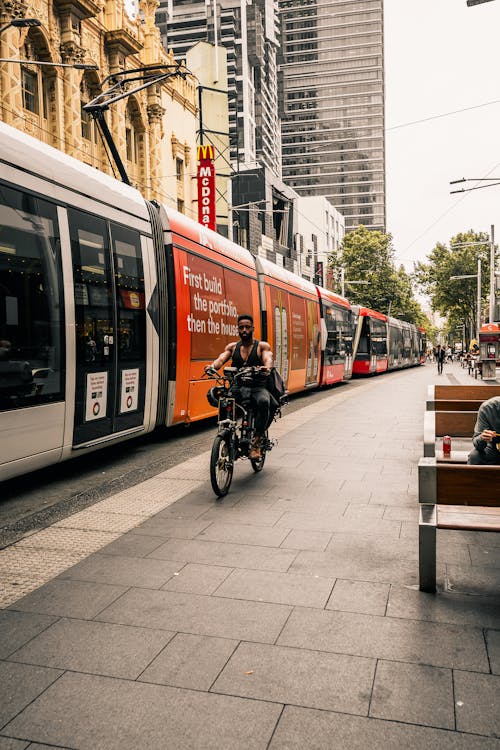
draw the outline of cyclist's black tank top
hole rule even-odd
[[[241,353],[241,342],[238,342],[235,347],[232,358],[232,366],[239,368],[246,366],[263,366],[263,362],[257,351],[259,341],[254,341],[253,346],[246,360],[243,360]]]

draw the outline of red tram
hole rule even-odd
[[[207,384],[202,371],[237,334],[237,314],[250,311],[256,324],[256,336],[270,341],[276,363],[291,393],[348,379],[352,373],[380,372],[391,367],[418,363],[413,357],[416,328],[363,308],[357,310],[355,328],[350,302],[261,258],[255,258],[245,249],[166,206],[145,201],[138,191],[0,122],[0,480],[61,461],[150,431],[159,426],[195,421],[215,414],[206,399]],[[403,359],[388,359],[394,330],[401,331]]]
[[[358,375],[378,374],[389,370],[393,370],[425,363],[425,351],[426,345],[425,332],[410,323],[390,317],[364,307],[352,306],[355,318],[354,329],[354,348],[355,356],[353,370],[353,374]]]

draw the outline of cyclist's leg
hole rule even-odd
[[[255,411],[255,430],[257,436],[264,437],[269,421],[271,406],[271,398],[268,390],[264,387],[256,387],[252,389],[252,400]]]

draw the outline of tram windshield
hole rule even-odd
[[[64,359],[63,338],[64,316],[59,231],[56,208],[51,204],[27,193],[0,185],[0,409],[5,410],[63,399],[63,367]]]

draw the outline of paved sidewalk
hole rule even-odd
[[[216,502],[208,480],[208,456],[204,454],[77,514],[0,552],[1,595],[8,608],[0,611],[0,750],[32,750],[50,747],[96,750],[176,749],[366,750],[422,750],[425,746],[447,750],[500,750],[500,540],[496,535],[450,532],[438,536],[438,579],[441,589],[436,596],[418,592],[418,545],[417,461],[422,452],[423,418],[428,383],[475,382],[457,365],[448,365],[439,379],[433,365],[368,380],[360,387],[340,386],[321,402],[284,417],[272,432],[281,437],[263,472],[255,476],[246,462],[238,462],[229,497]]]

